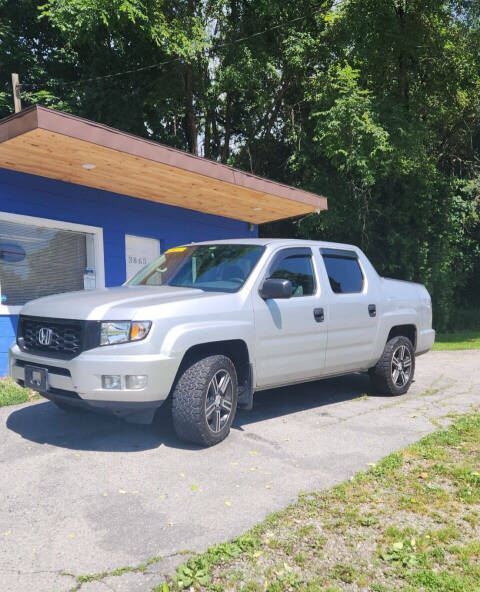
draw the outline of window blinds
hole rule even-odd
[[[87,266],[87,239],[90,235],[75,231],[63,230],[0,220],[0,285],[1,303],[5,305],[22,305],[30,300],[53,294],[84,289],[84,276]]]

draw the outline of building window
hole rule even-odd
[[[363,288],[364,280],[360,266],[356,257],[323,254],[323,258],[326,268],[331,288],[333,292],[338,294],[357,293],[362,292]]]
[[[0,214],[0,312],[4,311],[5,307],[18,307],[33,299],[54,294],[93,288],[103,286],[103,268],[99,278],[98,262],[99,241],[95,232],[88,232],[81,230],[82,226],[19,216]]]

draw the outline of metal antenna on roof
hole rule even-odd
[[[12,73],[11,77],[12,79],[13,96],[15,113],[21,112],[21,94],[20,90],[21,90],[19,79],[19,75],[16,73]]]

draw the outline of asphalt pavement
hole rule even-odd
[[[204,550],[210,545],[237,536],[273,512],[295,501],[299,492],[324,489],[345,480],[387,454],[452,421],[452,415],[465,413],[480,403],[480,351],[432,352],[417,359],[416,381],[406,395],[394,398],[371,395],[369,377],[359,374],[257,393],[253,412],[240,411],[228,440],[208,450],[184,445],[177,438],[166,415],[153,426],[137,426],[89,413],[71,414],[57,409],[50,401],[0,408],[0,591],[65,592],[75,585],[74,577],[140,564],[152,557],[162,557],[143,573],[128,573],[82,584],[81,591],[147,591],[162,580],[162,574],[173,570],[186,556],[183,552]]]

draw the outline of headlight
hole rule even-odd
[[[109,345],[141,340],[145,338],[148,334],[152,323],[149,321],[138,322],[122,321],[110,321],[106,322],[101,323],[100,345]]]
[[[101,324],[101,331],[100,344],[103,345],[117,344],[129,341],[131,322],[105,322]]]

